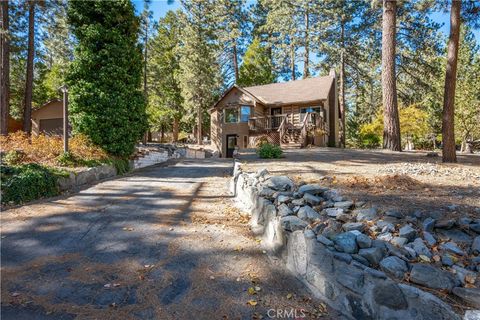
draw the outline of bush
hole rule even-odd
[[[15,167],[1,166],[1,179],[2,195],[1,200],[2,204],[8,204],[10,203],[19,204],[44,197],[49,197],[58,195],[59,191],[57,187],[57,178],[63,173],[34,163],[31,163]]]
[[[129,161],[126,159],[116,158],[114,158],[109,161],[116,169],[118,175],[122,175],[130,171]]]
[[[282,151],[280,147],[280,146],[268,143],[263,143],[258,147],[257,151],[257,155],[258,154],[260,158],[268,159],[275,158],[280,158],[282,155]]]
[[[378,148],[380,145],[381,140],[379,136],[373,133],[366,133],[360,135],[361,143],[361,147],[364,148],[369,149]]]
[[[17,150],[11,150],[6,153],[6,154],[2,159],[3,162],[8,165],[15,165],[21,163],[22,159],[24,158],[24,154],[21,152]]]
[[[12,133],[7,136],[0,136],[1,151],[6,152],[7,156],[11,152],[18,152],[24,156],[17,158],[17,162],[13,163],[5,162],[11,165],[23,163],[29,163],[33,162],[49,166],[59,165],[72,166],[88,166],[97,165],[102,162],[104,162],[109,158],[106,152],[96,146],[84,135],[76,135],[69,140],[69,147],[70,151],[68,155],[64,155],[63,148],[63,141],[61,137],[57,136],[48,136],[43,134],[36,136],[29,136],[22,132]],[[12,161],[14,156],[12,155]]]

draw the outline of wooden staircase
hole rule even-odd
[[[280,144],[282,148],[291,149],[297,149],[302,147],[304,143],[304,137],[302,136],[302,132],[301,128],[289,127],[291,128],[286,128],[282,136],[281,142]]]

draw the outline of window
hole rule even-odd
[[[322,113],[322,108],[318,106],[311,106],[313,107],[309,107],[301,108],[300,111],[300,121],[304,122],[303,121],[307,112],[309,113],[313,113],[321,115]]]
[[[244,148],[248,148],[248,136],[243,136],[243,146]]]
[[[248,122],[248,121],[250,117],[251,111],[251,107],[249,106],[241,106],[240,109],[240,122]]]
[[[230,109],[225,109],[225,123],[234,123],[238,122],[238,109],[236,108],[228,108]]]

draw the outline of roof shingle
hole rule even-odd
[[[331,76],[323,76],[281,83],[276,83],[264,85],[247,87],[242,88],[258,99],[263,103],[267,105],[281,105],[323,100],[327,99],[329,91],[335,78]]]

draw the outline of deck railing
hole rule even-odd
[[[276,130],[281,126],[283,119],[285,119],[287,115],[285,114],[278,114],[280,115],[263,116],[257,117],[253,117],[249,118],[248,125],[249,125],[249,129],[253,131],[257,131]]]

